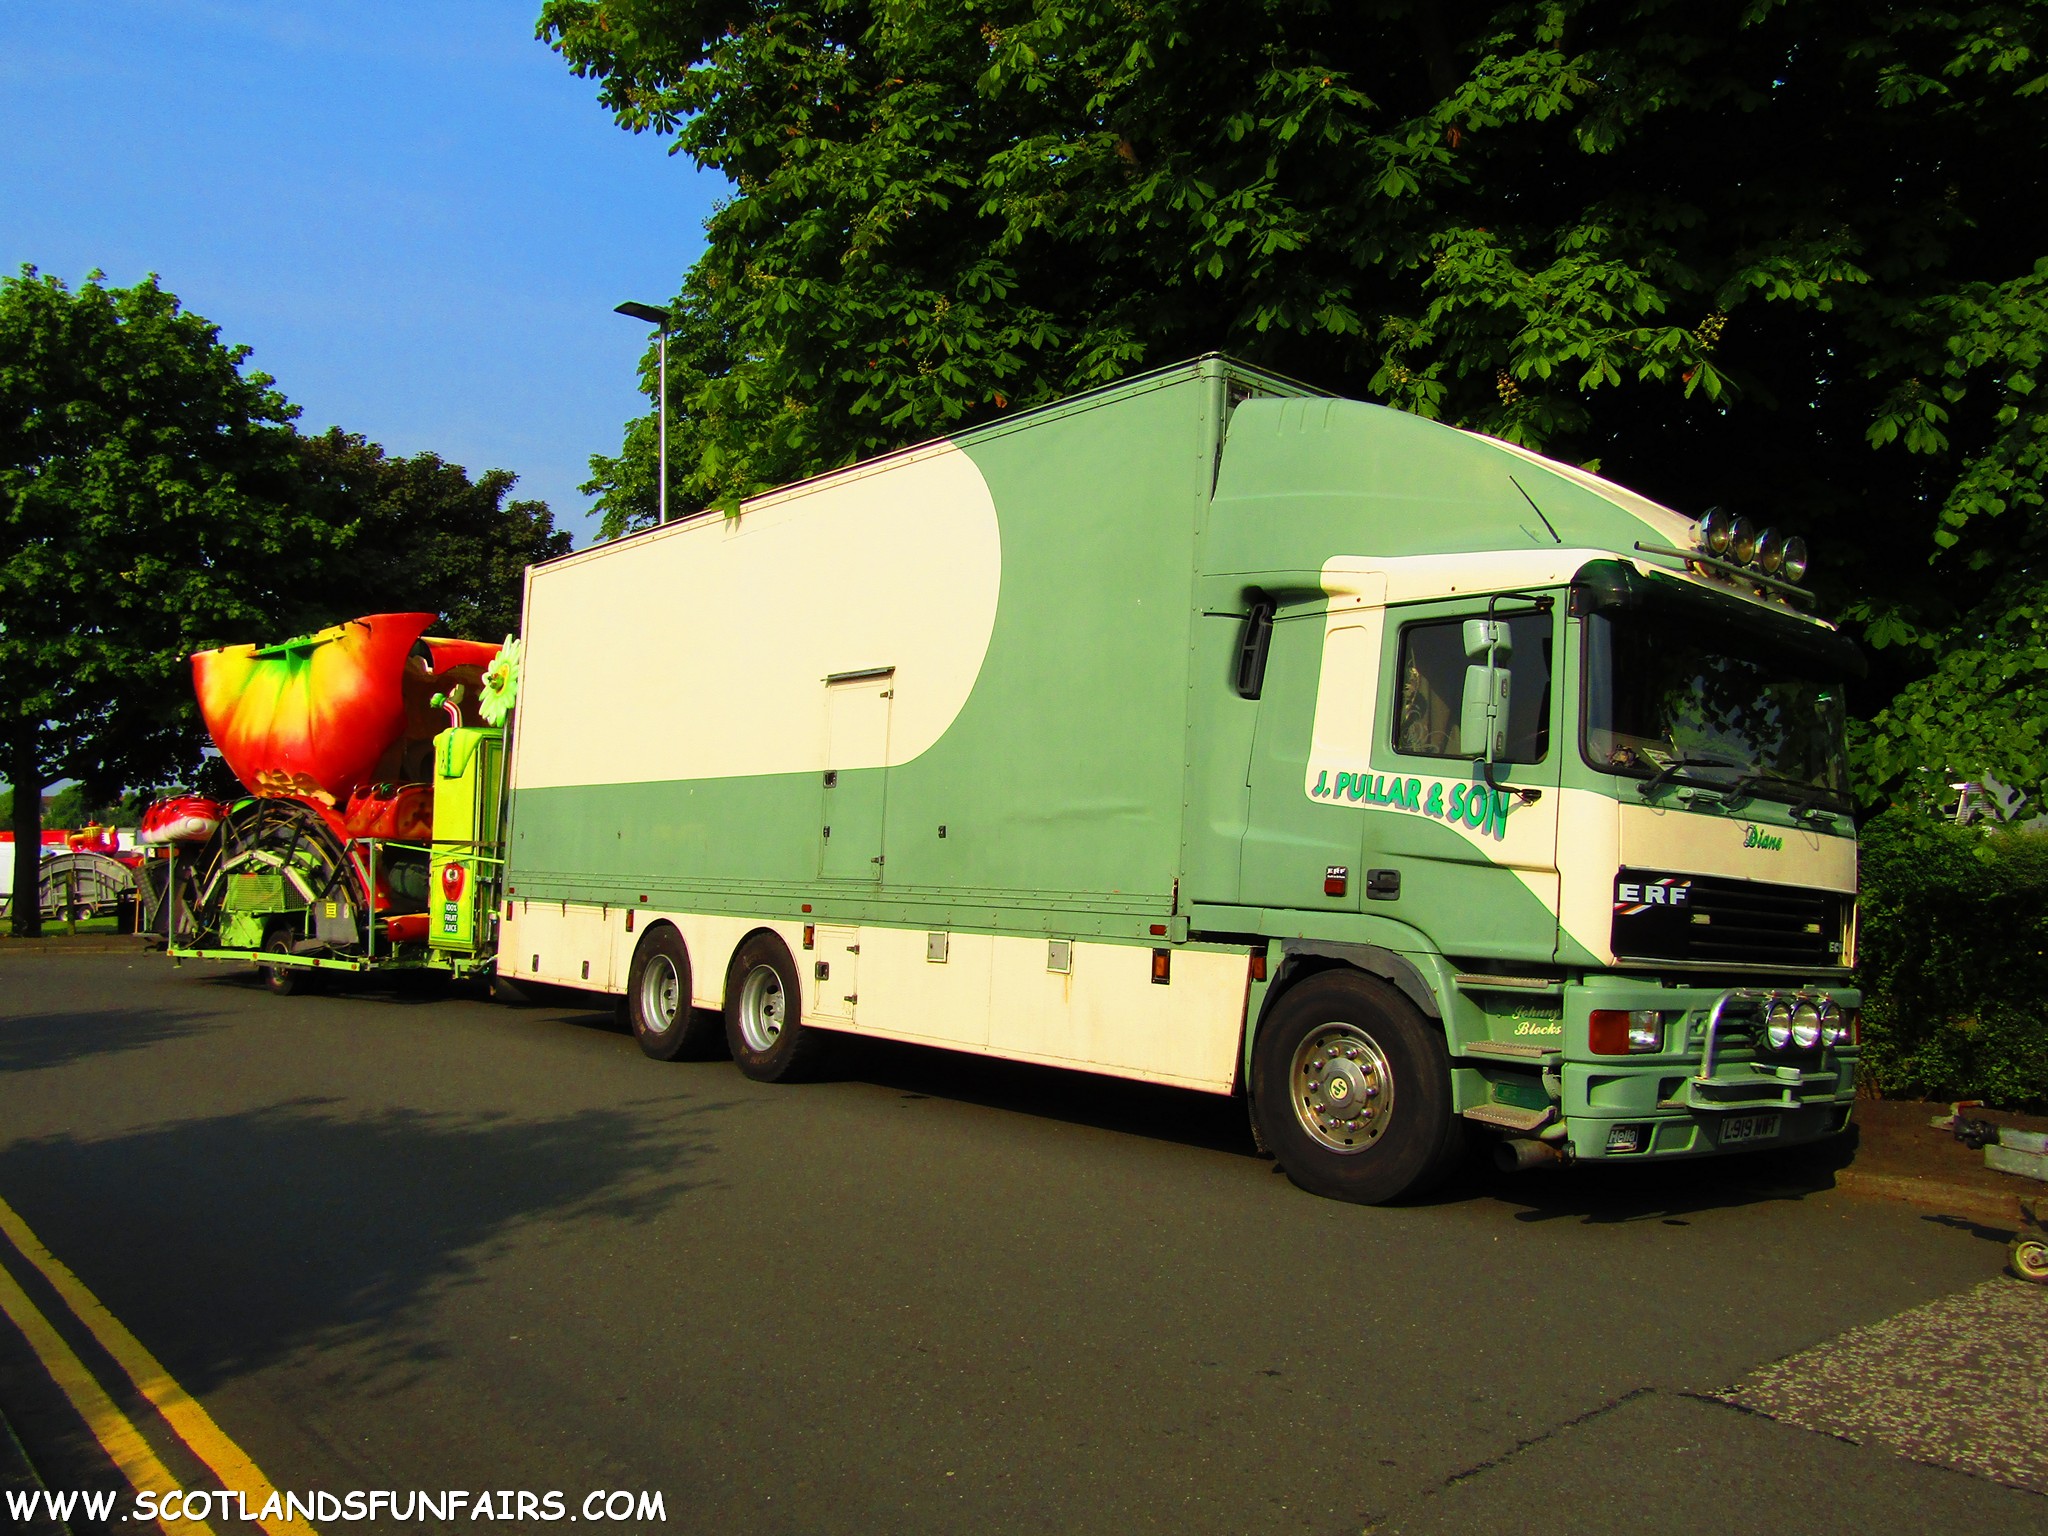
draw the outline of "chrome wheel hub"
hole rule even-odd
[[[754,968],[742,984],[739,1013],[742,1035],[749,1049],[757,1053],[765,1053],[774,1047],[784,1025],[786,1000],[781,978],[773,967],[762,965]]]
[[[1331,1022],[1310,1031],[1296,1051],[1290,1071],[1292,1104],[1301,1127],[1322,1146],[1343,1153],[1364,1151],[1384,1135],[1393,1111],[1395,1085],[1389,1062],[1376,1041],[1362,1028],[1346,1022]]]
[[[665,955],[654,955],[643,972],[641,983],[641,1015],[651,1032],[664,1033],[674,1026],[683,1005],[680,976],[672,959]]]

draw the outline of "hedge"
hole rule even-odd
[[[1955,826],[1902,806],[1876,816],[1863,827],[1859,979],[1863,988],[1864,1086],[1886,1096],[1970,1097],[2015,1110],[2048,1107],[2048,832]]]

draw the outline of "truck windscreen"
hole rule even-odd
[[[1620,774],[1691,782],[1794,802],[1848,809],[1843,688],[1838,680],[1815,676],[1811,662],[1736,624],[1702,625],[1694,614],[1648,607],[1591,614],[1585,621],[1584,757],[1596,768]]]

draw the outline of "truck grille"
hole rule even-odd
[[[1682,875],[1624,868],[1617,877],[1611,943],[1615,956],[1735,965],[1758,964],[1839,968],[1844,964],[1844,941],[1850,898],[1839,893],[1710,876]]]

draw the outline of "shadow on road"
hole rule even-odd
[[[831,1076],[902,1092],[1068,1122],[1112,1132],[1256,1158],[1243,1099],[984,1057],[927,1046],[846,1036],[835,1053]],[[1491,1138],[1473,1132],[1471,1155],[1447,1182],[1415,1205],[1431,1206],[1493,1200],[1514,1209],[1515,1218],[1526,1223],[1568,1219],[1589,1223],[1660,1221],[1681,1226],[1692,1213],[1776,1201],[1794,1201],[1834,1188],[1836,1172],[1853,1160],[1858,1134],[1854,1126],[1845,1137],[1822,1145],[1720,1158],[1619,1166],[1582,1164],[1552,1172],[1504,1173],[1491,1164]],[[593,1027],[618,1028],[606,1014],[588,1021]]]
[[[61,1135],[15,1142],[0,1154],[0,1179],[33,1227],[143,1336],[162,1342],[166,1365],[195,1393],[301,1351],[339,1351],[322,1366],[375,1389],[393,1389],[442,1354],[429,1313],[435,1297],[469,1282],[513,1241],[589,1222],[645,1222],[708,1181],[692,1172],[712,1151],[705,1121],[727,1106],[666,1097],[538,1119],[500,1113],[344,1112],[333,1099],[302,1098],[235,1114],[181,1121],[100,1140]],[[62,1206],[38,1204],[37,1189],[65,1191]]]
[[[1243,1101],[1199,1092],[913,1044],[847,1035],[837,1038],[823,1074],[827,1079],[895,1090],[907,1097],[953,1101],[1219,1151],[1255,1155]],[[551,1022],[608,1034],[631,1034],[610,998],[558,988],[538,989],[533,1006],[546,1011]]]
[[[443,1002],[454,996],[483,997],[483,983],[472,980],[455,981],[444,972],[421,969],[363,973],[335,970],[309,970],[302,973],[300,999],[311,1000],[356,1001],[373,1000],[382,1005],[413,1006]],[[266,982],[258,970],[236,966],[208,970],[195,978],[200,984],[234,994],[265,992]]]
[[[1488,1167],[1482,1172],[1472,1169],[1440,1193],[1435,1202],[1484,1195],[1518,1208],[1516,1219],[1525,1223],[1570,1219],[1590,1224],[1656,1221],[1685,1226],[1687,1216],[1703,1211],[1801,1199],[1835,1188],[1835,1174],[1853,1160],[1859,1132],[1853,1127],[1844,1136],[1822,1144],[1726,1157],[1639,1164],[1580,1164],[1569,1169],[1510,1174]]]
[[[1243,1100],[1187,1090],[892,1041],[846,1037],[835,1051],[830,1076],[895,1090],[909,1097],[944,1099],[1218,1151],[1256,1155]]]
[[[9,1018],[0,1034],[0,1072],[27,1072],[61,1066],[102,1054],[143,1049],[218,1027],[223,1022],[196,1011],[158,1008],[109,1009],[99,1008],[73,1011],[51,1011]]]

